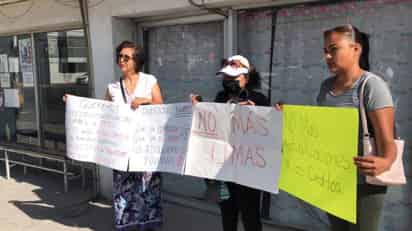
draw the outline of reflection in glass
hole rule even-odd
[[[88,81],[87,48],[83,30],[73,30],[72,31],[41,33],[35,34],[37,78],[38,78],[41,125],[42,145],[49,148],[65,150],[65,106],[62,97],[66,94],[72,94],[87,97],[89,94]]]
[[[0,108],[0,141],[14,142],[38,145],[37,126],[37,121],[35,105],[35,96],[33,70],[32,41],[30,35],[22,35],[18,36],[0,37],[0,82],[1,100],[4,104]]]

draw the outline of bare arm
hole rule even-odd
[[[374,131],[375,140],[377,147],[377,151],[376,155],[371,156],[355,157],[355,163],[365,175],[378,175],[385,171],[389,169],[396,158],[396,147],[394,141],[394,107],[386,107],[368,113],[368,117],[372,124]]]
[[[156,83],[152,88],[152,100],[151,104],[163,104],[163,98],[161,92],[160,86]]]
[[[393,107],[387,107],[389,108],[384,108],[368,113],[368,115],[372,123],[375,133],[375,137],[377,145],[378,153],[383,155],[383,157],[389,161],[391,165],[396,158],[396,147],[394,143],[394,111]]]
[[[140,97],[134,99],[131,104],[131,108],[135,110],[136,109],[141,105],[152,104],[163,104],[163,100],[160,88],[158,84],[155,84],[152,88],[151,94],[152,96],[150,100],[150,98],[146,98]]]
[[[111,101],[112,101],[112,98],[110,94],[108,89],[107,88],[105,95],[104,100]]]

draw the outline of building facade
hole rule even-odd
[[[137,0],[91,0],[87,2],[74,0],[29,0],[25,1],[0,1],[0,76],[2,92],[15,100],[8,102],[1,110],[0,138],[19,143],[36,145],[65,150],[64,127],[64,104],[60,98],[66,93],[103,99],[107,84],[116,80],[121,75],[115,64],[115,47],[123,40],[135,41],[144,47],[146,55],[145,71],[156,75],[162,88],[166,104],[187,101],[190,93],[195,92],[202,95],[206,100],[212,100],[220,85],[215,76],[223,58],[236,53],[245,54],[262,74],[263,82],[261,91],[270,97],[272,102],[283,101],[289,104],[314,104],[320,84],[329,74],[323,60],[322,32],[335,26],[350,23],[371,35],[371,61],[372,71],[381,75],[391,87],[397,111],[396,123],[398,132],[407,142],[404,161],[409,180],[411,175],[410,160],[412,129],[411,97],[412,48],[412,0],[348,1],[240,0],[208,0],[204,1],[164,0],[141,1]],[[328,230],[326,214],[299,200],[282,192],[264,200],[270,222],[312,230]],[[384,217],[380,230],[408,230],[412,213],[411,184],[401,187],[390,188],[386,198]],[[163,188],[165,192],[183,198],[195,198],[202,200],[206,189],[202,179],[163,173]],[[111,198],[112,174],[110,169],[98,167],[100,192],[104,197]]]

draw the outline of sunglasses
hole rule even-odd
[[[127,63],[130,59],[134,58],[133,57],[123,54],[118,54],[117,58],[118,60],[118,62],[122,62]]]

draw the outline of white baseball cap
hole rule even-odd
[[[249,70],[250,68],[250,64],[248,60],[249,59],[247,59],[243,56],[239,55],[235,55],[228,58],[228,60],[229,62],[238,61],[245,67]]]
[[[242,74],[248,74],[249,72],[250,65],[248,60],[244,57],[240,55],[234,55],[236,56],[232,56],[227,59],[229,63],[229,64],[222,68],[217,74],[222,74],[233,77],[236,77]],[[235,61],[238,61],[242,66],[240,67],[230,64]]]

